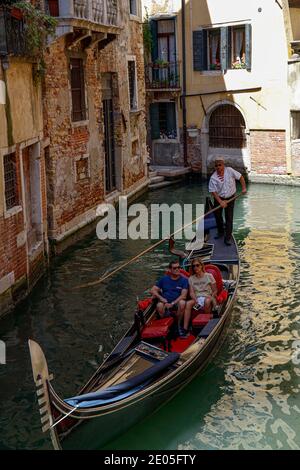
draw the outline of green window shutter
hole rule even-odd
[[[252,60],[252,28],[251,24],[246,24],[245,27],[245,45],[246,65],[246,69],[251,72]]]
[[[221,70],[225,72],[228,68],[228,44],[229,28],[227,27],[221,27],[221,39],[220,50]]]
[[[152,62],[155,63],[158,58],[158,40],[157,36],[158,32],[158,25],[156,20],[150,20],[150,28],[152,39],[152,54],[151,52],[152,58]]]
[[[151,133],[151,137],[153,140],[161,138],[160,137],[159,118],[159,104],[157,103],[152,103],[150,106],[150,115]]]
[[[207,70],[208,66],[207,55],[207,31],[202,29],[203,30],[193,31],[193,64],[194,71],[202,71]]]

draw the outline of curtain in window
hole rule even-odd
[[[243,45],[244,39],[244,31],[240,30],[236,30],[235,33],[235,51],[236,57],[233,58],[234,60],[240,63],[242,62]]]
[[[175,39],[175,35],[171,35],[170,37],[169,35],[169,58],[170,62],[176,62],[176,48]]]
[[[211,48],[212,60],[212,64],[214,65],[218,63],[217,58],[217,54],[219,43],[219,36],[217,35],[211,35]]]
[[[158,55],[159,59],[164,61],[167,62],[168,60],[168,41],[167,37],[159,37],[158,40]]]

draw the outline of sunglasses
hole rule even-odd
[[[202,268],[202,265],[198,264],[193,264],[192,267],[200,267],[201,266]]]
[[[181,268],[178,266],[174,266],[171,268],[175,270],[176,269],[177,270]]]
[[[215,164],[215,167],[219,167],[223,166],[223,164]]]

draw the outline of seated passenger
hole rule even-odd
[[[185,309],[186,303],[186,298],[188,290],[188,280],[179,273],[180,267],[178,261],[172,261],[169,265],[170,273],[163,276],[151,290],[151,294],[158,299],[157,310],[161,318],[170,315],[170,310],[176,310],[175,314],[177,319],[179,336],[184,337],[188,334],[180,326]]]
[[[192,274],[189,279],[189,291],[191,299],[187,301],[184,317],[184,329],[188,329],[191,317],[191,311],[194,306],[198,309],[204,309],[204,313],[211,313],[212,307],[216,307],[217,301],[216,303],[217,289],[216,282],[212,274],[205,272],[205,266],[200,258],[192,259]]]

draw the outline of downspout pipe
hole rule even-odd
[[[186,25],[185,27],[186,15],[185,0],[181,0],[181,4],[182,38],[182,55],[183,79],[182,102],[183,124],[183,146],[184,162],[184,166],[188,166],[188,162],[187,133],[187,117],[186,100],[187,82],[186,77],[187,79],[186,68]]]

